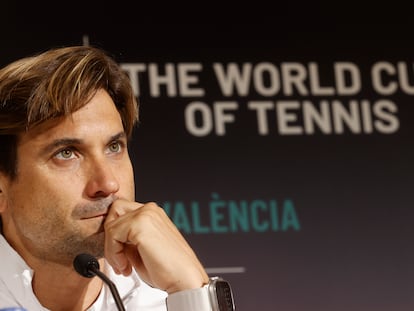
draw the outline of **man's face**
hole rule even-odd
[[[62,118],[59,122],[39,127],[24,134],[18,142],[18,174],[15,180],[6,182],[1,191],[7,202],[2,218],[5,225],[5,235],[9,242],[27,260],[43,260],[69,264],[78,253],[88,252],[98,256],[103,255],[103,223],[109,207],[116,198],[134,200],[134,186],[132,165],[127,150],[127,141],[120,116],[112,100],[105,91],[99,91],[88,104],[68,117]]]

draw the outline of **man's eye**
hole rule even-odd
[[[121,145],[119,142],[114,142],[110,144],[109,147],[110,151],[115,153],[120,152],[122,146]]]
[[[60,159],[69,159],[73,157],[73,151],[70,149],[65,149],[63,150],[62,150],[56,154],[56,157]]]

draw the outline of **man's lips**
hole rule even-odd
[[[99,214],[91,215],[86,217],[82,217],[81,220],[90,219],[102,217],[104,218],[109,214],[105,213],[101,213]]]

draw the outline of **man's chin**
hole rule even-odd
[[[104,231],[98,231],[98,232],[91,235],[84,240],[80,246],[80,250],[82,250],[78,253],[87,253],[99,258],[103,257],[104,253],[104,244],[105,236]]]

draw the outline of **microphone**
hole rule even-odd
[[[73,265],[76,271],[81,275],[88,278],[92,278],[96,275],[106,283],[110,289],[115,301],[115,303],[119,311],[125,311],[125,308],[120,297],[115,285],[105,274],[100,271],[100,267],[99,263],[95,257],[89,254],[81,253],[76,256],[73,262]]]

